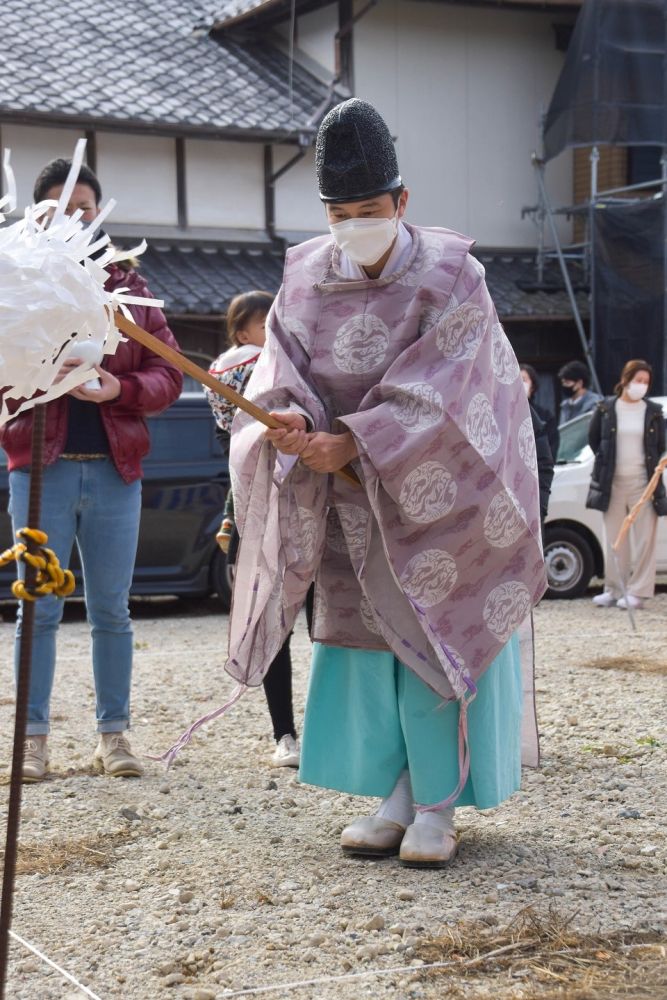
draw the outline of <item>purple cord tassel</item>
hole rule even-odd
[[[445,799],[435,804],[427,806],[421,805],[415,806],[418,812],[423,813],[440,811],[452,805],[458,798],[464,789],[469,775],[470,763],[470,757],[468,735],[468,724],[467,713],[469,701],[461,700],[458,733],[459,765],[459,781],[453,792]]]
[[[221,707],[203,716],[197,720],[183,733],[172,747],[161,755],[146,755],[148,759],[165,762],[167,770],[169,768],[178,754],[190,741],[195,732],[203,725],[225,714],[241,697],[248,689],[246,685],[239,684],[230,699]]]

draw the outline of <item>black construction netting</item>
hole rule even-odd
[[[632,358],[642,358],[650,362],[654,369],[653,395],[666,394],[665,371],[666,364],[665,345],[666,337],[664,307],[665,275],[665,234],[662,196],[646,200],[630,202],[599,202],[594,213],[594,252],[593,256],[595,336],[594,349],[597,373],[604,393],[611,392],[619,377],[623,364]]]
[[[667,146],[667,61],[665,57],[667,30],[667,0],[586,0],[579,14],[562,71],[546,116],[544,140],[545,158],[551,159],[567,147],[601,144]]]

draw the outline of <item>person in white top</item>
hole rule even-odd
[[[639,609],[653,595],[655,586],[657,517],[667,514],[667,499],[664,483],[660,482],[651,502],[643,506],[615,560],[612,548],[626,516],[640,497],[665,449],[665,424],[661,405],[645,398],[651,384],[653,370],[647,361],[637,359],[626,362],[614,395],[599,402],[589,427],[589,443],[596,455],[586,507],[603,511],[606,550],[604,591],[592,599],[595,606]],[[623,596],[619,571],[626,585],[627,597]]]

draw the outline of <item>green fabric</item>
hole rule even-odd
[[[458,702],[445,703],[389,652],[357,650],[315,644],[303,731],[300,781],[358,795],[384,797],[390,794],[402,769],[409,768],[415,802],[434,805],[451,794],[458,782]],[[472,805],[481,809],[496,806],[520,787],[522,690],[519,643],[515,634],[478,681],[478,692],[468,709],[470,776],[456,806]]]

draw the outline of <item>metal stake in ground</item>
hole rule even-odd
[[[4,1000],[8,960],[9,934],[11,923],[20,818],[21,799],[25,736],[27,721],[35,611],[35,601],[24,600],[23,605],[17,688],[13,749],[0,910],[0,1000]],[[34,409],[28,519],[28,525],[32,528],[38,528],[40,520],[43,471],[43,460],[46,405],[36,405]],[[37,569],[29,563],[25,563],[25,584],[28,591],[36,585]],[[34,551],[36,544],[28,538],[26,542],[29,551]]]

